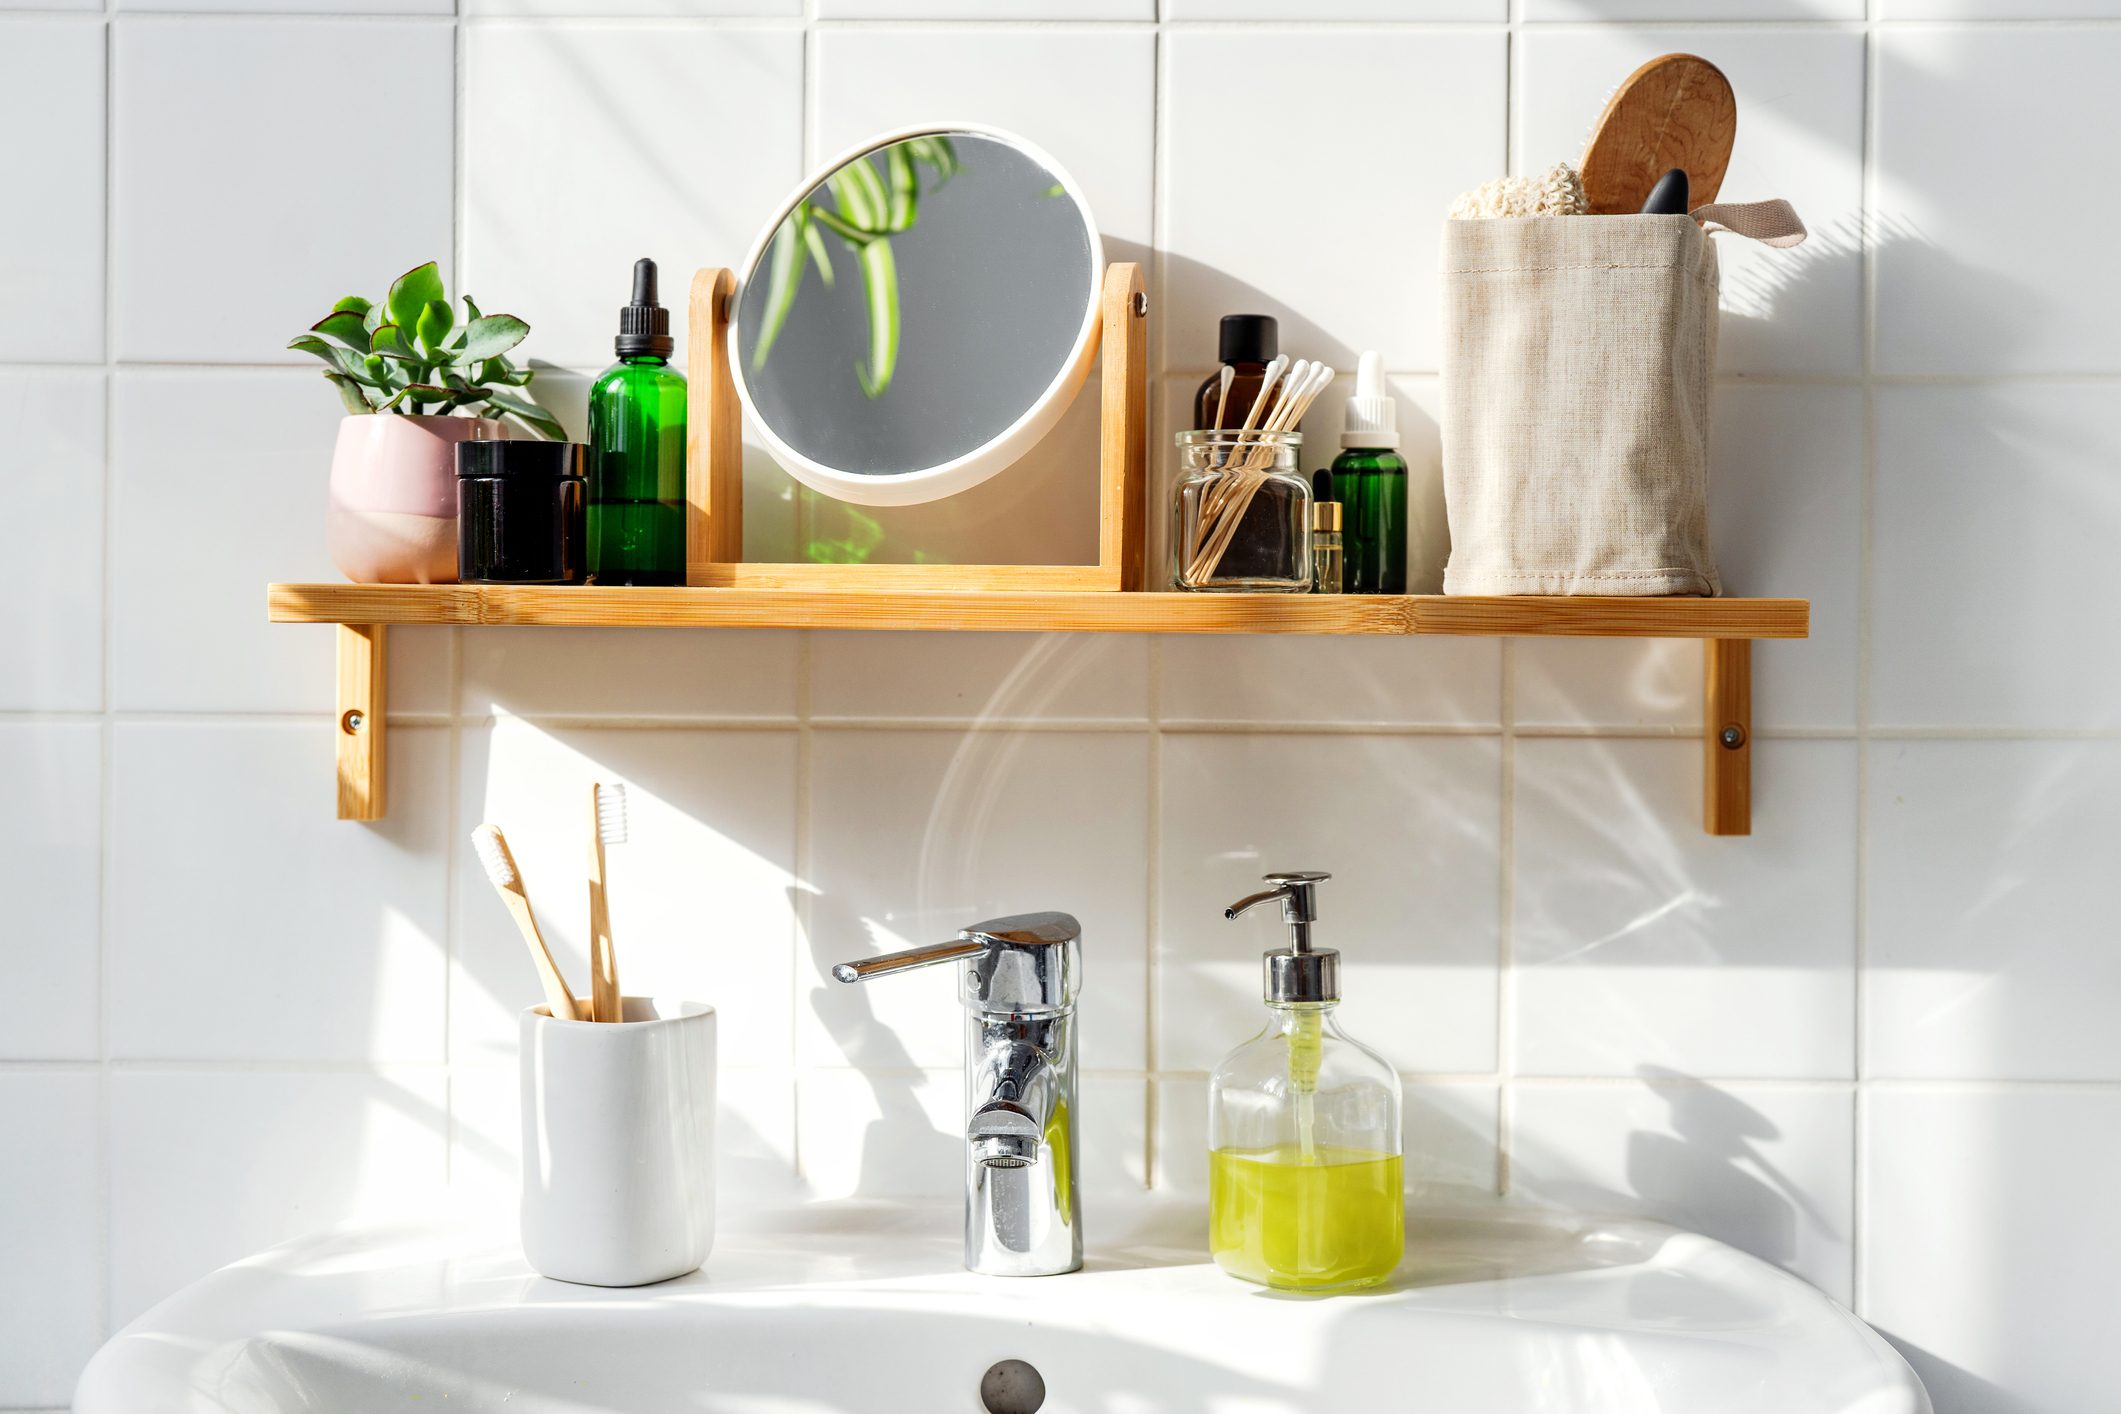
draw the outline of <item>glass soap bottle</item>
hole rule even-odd
[[[656,263],[645,258],[635,262],[631,302],[622,310],[615,348],[619,360],[591,386],[588,410],[590,458],[588,526],[590,577],[601,585],[684,585],[686,577],[685,510],[686,379],[668,364],[673,347],[668,312],[658,301]]]
[[[1289,945],[1263,955],[1267,1026],[1223,1060],[1209,1080],[1210,1234],[1212,1255],[1225,1272],[1285,1291],[1328,1292],[1373,1286],[1386,1281],[1402,1257],[1404,1242],[1400,1089],[1396,1073],[1382,1058],[1341,1031],[1333,1015],[1340,999],[1338,951],[1312,947],[1317,887],[1331,876],[1317,871],[1266,874],[1269,889],[1240,900],[1224,912],[1231,919],[1260,904],[1278,900],[1291,933]]]
[[[1220,592],[1309,592],[1313,577],[1311,487],[1297,468],[1301,434],[1196,430],[1177,433],[1180,461],[1172,530],[1173,582],[1178,589]]]

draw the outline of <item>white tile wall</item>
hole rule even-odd
[[[795,30],[560,22],[540,25],[482,24],[464,28],[463,280],[485,309],[522,310],[533,330],[523,349],[530,357],[589,371],[608,366],[635,259],[653,256],[664,269],[663,302],[681,311],[691,270],[702,264],[739,264],[765,214],[782,200],[801,175],[802,35]],[[684,319],[672,318],[678,368],[685,357]]]
[[[14,135],[0,150],[0,188],[28,201],[0,225],[0,360],[29,362],[97,362],[104,349],[105,105],[106,38],[104,25],[91,19],[11,17],[0,22],[0,130]]]
[[[103,532],[106,379],[100,372],[0,372],[0,436],[30,472],[10,479],[14,515],[35,533],[15,537],[26,560],[12,589],[22,598],[16,610],[0,618],[0,660],[21,666],[0,677],[0,710],[97,710],[102,706]]]
[[[2121,1093],[2078,1088],[1938,1089],[1893,1087],[1868,1096],[1863,1158],[1869,1177],[1860,1218],[1865,1312],[1907,1355],[1941,1411],[2089,1410],[2111,1401],[2114,1387],[2107,1361],[2114,1326],[2110,1255],[2121,1248],[2121,1209],[2100,1199],[2121,1162]]]
[[[2113,998],[2121,994],[2121,947],[2116,946],[2121,904],[2121,741],[1982,741],[1882,742],[1871,747],[1868,792],[1872,826],[1867,924],[1867,1068],[1880,1076],[2121,1081],[2121,1035],[2111,1023]]]
[[[2121,371],[2121,350],[2087,311],[2121,306],[2121,277],[2101,233],[2121,216],[2121,194],[2105,183],[2070,183],[2077,141],[2121,125],[2121,90],[2109,80],[2121,58],[2121,29],[1979,27],[1890,29],[1878,38],[1877,366],[1883,372],[1973,374]],[[2028,228],[2022,214],[2046,207],[2058,183],[2072,187],[2072,220]],[[1971,171],[1988,171],[1977,197],[1966,181]],[[2042,132],[2053,135],[2030,152],[2021,143]],[[1998,104],[2008,106],[2008,122],[1988,121]]]
[[[1882,387],[1875,393],[1876,470],[1872,537],[1873,633],[1895,650],[1873,658],[1874,720],[1900,726],[2070,730],[2121,726],[2121,655],[2098,648],[2115,642],[2109,566],[2121,529],[2121,480],[2114,476],[2113,384],[2072,381],[1961,386],[1926,384]]]
[[[124,1069],[110,1078],[110,1320],[120,1325],[188,1279],[269,1246],[362,1213],[421,1212],[446,1179],[448,1108],[444,1073],[438,1068],[362,1070],[245,1069]]]
[[[1404,1072],[1489,1073],[1495,1069],[1499,886],[1500,750],[1492,737],[1170,733],[1163,738],[1157,908],[1157,1065],[1170,1070],[1205,1071],[1262,1025],[1259,953],[1287,936],[1270,910],[1228,923],[1222,908],[1258,887],[1258,876],[1268,870],[1324,869],[1337,873],[1320,904],[1344,959],[1344,1023]]]
[[[2112,1012],[2121,681],[2104,570],[2121,531],[2115,479],[2112,198],[2096,164],[2115,118],[2118,0],[1433,0],[1040,0],[464,0],[0,0],[0,129],[0,182],[30,219],[0,221],[0,406],[14,571],[0,625],[0,966],[29,1004],[1,1024],[0,1315],[1,1408],[56,1409],[95,1340],[203,1269],[322,1224],[455,1186],[498,1205],[514,1192],[513,1019],[536,983],[464,840],[482,816],[509,826],[554,947],[581,978],[586,784],[626,780],[638,836],[611,863],[626,980],[723,1007],[725,1210],[844,1194],[947,1193],[956,1181],[957,1011],[940,976],[840,987],[821,964],[1009,909],[1069,906],[1087,923],[1084,1126],[1092,1222],[1150,1187],[1198,1197],[1206,1069],[1253,1026],[1265,922],[1218,913],[1266,867],[1330,867],[1325,928],[1348,956],[1347,1022],[1405,1073],[1410,1172],[1432,1188],[1649,1213],[1723,1236],[1852,1300],[1905,1348],[1950,1414],[2074,1414],[2107,1398],[2104,1277],[2121,1259],[2105,1196],[2121,1089]],[[1464,185],[1573,152],[1609,86],[1659,48],[1703,51],[1733,75],[1743,113],[1730,195],[1789,195],[1816,231],[1800,252],[1729,251],[1714,532],[1732,591],[1811,597],[1815,637],[1758,650],[1756,835],[1734,841],[1697,833],[1699,651],[1692,645],[405,629],[392,634],[392,815],[374,828],[330,818],[327,633],[264,624],[265,580],[332,575],[318,534],[336,399],[282,347],[331,300],[431,257],[531,323],[553,398],[577,426],[635,256],[658,255],[676,299],[692,266],[735,260],[808,162],[881,126],[949,114],[1024,129],[1088,185],[1115,256],[1145,260],[1154,302],[1155,445],[1211,360],[1214,318],[1237,307],[1278,313],[1297,353],[1387,352],[1421,504],[1437,518],[1434,260],[1438,208]],[[1080,553],[1081,487],[1038,469],[979,497],[889,519],[890,552]],[[749,553],[774,559],[837,522],[753,456]],[[363,134],[324,145],[333,73],[367,77]],[[1076,466],[1093,441],[1085,402],[1039,466]],[[1339,390],[1309,420],[1321,465],[1337,430]]]
[[[70,1396],[75,1375],[99,1342],[103,1325],[99,1175],[102,1161],[100,1079],[90,1070],[0,1074],[0,1122],[10,1139],[0,1150],[0,1240],[10,1257],[0,1269],[0,1324],[6,1331],[4,1369],[8,1402],[22,1406],[63,1404]]]
[[[1164,357],[1171,369],[1213,371],[1219,315],[1239,310],[1275,315],[1283,349],[1349,369],[1363,349],[1379,349],[1393,370],[1423,371],[1437,368],[1439,215],[1454,194],[1496,174],[1504,164],[1505,41],[1502,33],[1441,30],[1266,29],[1206,27],[1173,29],[1163,39],[1160,224]],[[1330,96],[1331,121],[1273,121],[1232,100],[1261,82],[1280,94]]]
[[[10,804],[0,816],[0,895],[15,902],[7,926],[0,930],[0,970],[28,1004],[17,1006],[0,1034],[0,1058],[94,1060],[99,1052],[100,825],[103,770],[102,730],[92,721],[10,721],[0,718],[0,793]]]
[[[1709,837],[1698,826],[1701,748],[1693,741],[1521,740],[1516,749],[1514,920],[1516,1070],[1538,1075],[1609,1076],[1648,1063],[1695,1075],[1809,1078],[1852,1076],[1856,868],[1855,747],[1847,742],[1767,741],[1756,748],[1752,835],[1741,839]]]
[[[113,324],[116,357],[141,362],[308,363],[284,346],[348,293],[377,296],[395,275],[430,259],[450,265],[452,148],[438,137],[452,128],[453,34],[449,25],[397,20],[134,17],[114,26],[111,161]],[[359,139],[331,143],[328,160],[319,156],[320,104],[389,75],[391,97],[364,110]]]
[[[1706,1082],[1653,1065],[1643,1065],[1638,1080],[1582,1084],[1524,1083],[1512,1087],[1504,1128],[1512,1194],[1587,1211],[1645,1215],[1723,1239],[1796,1272],[1837,1299],[1850,1301],[1853,1231],[1851,1087],[1788,1087]]]

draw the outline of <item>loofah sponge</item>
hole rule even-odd
[[[1448,212],[1451,219],[1476,219],[1590,214],[1580,175],[1574,167],[1560,162],[1538,177],[1506,177],[1495,179],[1455,198]]]

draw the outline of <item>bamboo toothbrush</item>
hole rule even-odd
[[[592,826],[589,859],[589,899],[591,924],[590,965],[592,977],[591,1019],[598,1022],[622,1022],[623,1006],[611,933],[605,875],[605,846],[626,843],[628,830],[624,785],[593,784],[592,789]]]
[[[487,875],[515,919],[537,969],[551,1016],[557,1019],[574,1020],[587,1019],[552,958],[536,924],[521,876],[501,830],[492,824],[480,824],[472,833],[473,844]]]

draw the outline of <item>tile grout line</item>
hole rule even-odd
[[[453,1013],[455,976],[463,948],[462,928],[463,900],[458,878],[462,867],[463,721],[463,630],[452,625],[446,636],[447,718],[445,745],[447,760],[444,857],[443,974],[440,1023],[444,1078],[443,1180],[445,1188],[454,1188],[457,1178],[455,1162],[461,1125],[458,1109],[460,1089],[455,1069]],[[459,4],[451,4],[452,110],[451,274],[460,297],[465,286],[468,199],[466,178],[467,148],[468,45]],[[392,723],[386,675],[385,726]],[[389,799],[388,762],[386,758],[385,799]]]
[[[1498,766],[1498,850],[1496,966],[1496,1024],[1493,1059],[1498,1078],[1493,1124],[1495,1192],[1505,1198],[1511,1191],[1515,1088],[1512,1082],[1516,1056],[1515,1018],[1517,981],[1514,939],[1516,866],[1515,806],[1517,753],[1516,660],[1513,641],[1504,638],[1498,647],[1498,722],[1501,730]],[[1520,140],[1518,70],[1523,60],[1522,15],[1524,0],[1509,0],[1505,41],[1504,90],[1505,171],[1515,171]]]
[[[117,94],[115,0],[104,0],[102,21],[103,55],[103,332],[99,378],[102,396],[101,598],[98,629],[100,677],[98,739],[99,764],[96,953],[96,1230],[96,1331],[99,1343],[112,1333],[115,1282],[114,1113],[110,1067],[110,937],[116,890],[112,851],[115,816],[115,637],[112,629],[114,586],[113,530],[116,483],[114,467],[116,379],[110,367],[115,345],[116,299],[113,252],[116,226],[114,160]]]
[[[1877,247],[1881,45],[1876,19],[1878,0],[1867,0],[1864,42],[1864,94],[1859,211],[1863,428],[1859,462],[1856,715],[1851,1006],[1851,1059],[1849,1281],[1850,1303],[1859,1313],[1866,1308],[1865,1214],[1870,1176],[1865,1157],[1869,1107],[1867,1099],[1868,903],[1870,884],[1870,736],[1872,709],[1874,578],[1874,513],[1877,453],[1875,384],[1878,317]]]
[[[1162,997],[1161,920],[1164,669],[1164,646],[1159,636],[1150,636],[1145,645],[1147,745],[1144,953],[1143,1090],[1142,1184],[1145,1191],[1155,1190],[1163,1163],[1158,1132],[1162,1112],[1160,1088],[1155,1077],[1161,1046],[1158,1012]],[[1145,409],[1144,446],[1144,585],[1162,582],[1160,558],[1155,556],[1162,518],[1155,440],[1164,381],[1155,375],[1167,355],[1168,295],[1164,244],[1169,220],[1165,204],[1169,159],[1167,113],[1170,97],[1164,0],[1157,0],[1151,68],[1151,199],[1149,207],[1149,275],[1153,284],[1144,378],[1151,406]]]
[[[796,663],[794,713],[796,723],[792,914],[790,921],[786,1006],[789,1024],[786,1093],[789,1106],[789,1170],[791,1181],[799,1190],[807,1184],[802,1139],[802,957],[816,946],[811,932],[815,921],[812,800],[814,748],[814,655],[817,633],[806,629],[795,635]],[[813,168],[820,95],[816,0],[802,0],[801,102],[799,120],[799,165],[805,175]],[[798,547],[807,543],[810,514],[800,486],[795,487],[791,529]]]

